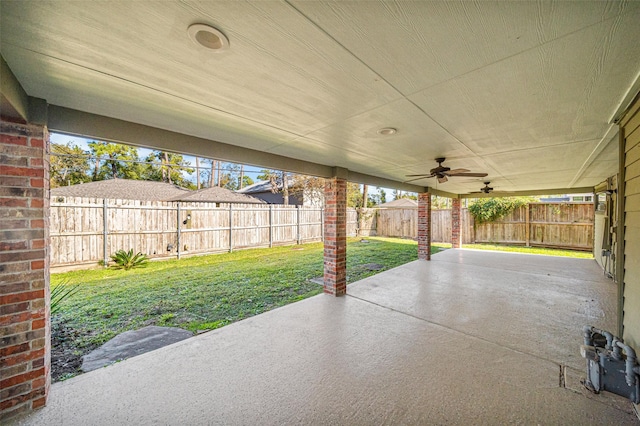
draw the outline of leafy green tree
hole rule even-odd
[[[137,148],[130,146],[98,141],[93,141],[88,143],[91,154],[95,159],[95,164],[93,168],[93,173],[92,180],[96,181],[113,178],[134,179],[141,179],[144,170],[139,160]]]
[[[51,143],[50,173],[50,184],[51,188],[82,183],[91,181],[89,157],[89,152],[84,151],[78,146],[69,142],[66,144]]]
[[[360,208],[362,207],[362,198],[361,185],[357,183],[351,182],[347,182],[347,207]]]
[[[163,151],[154,151],[147,156],[145,168],[143,176],[145,180],[159,181],[174,184],[178,186],[191,189],[195,188],[194,183],[189,180],[184,174],[192,175],[195,171],[190,162],[186,161],[181,154],[171,153]]]
[[[473,201],[468,208],[470,213],[474,218],[476,224],[492,222],[501,218],[508,214],[514,210],[531,202],[535,201],[535,199],[531,197],[512,197],[496,198],[493,197],[489,198],[480,198]]]

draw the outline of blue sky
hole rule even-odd
[[[88,142],[92,141],[92,139],[87,139],[79,137],[55,133],[51,133],[50,140],[52,143],[63,144],[70,142],[80,147],[84,150],[89,150],[87,143]],[[257,177],[261,172],[261,168],[258,167],[245,165],[245,174],[251,177],[255,181],[257,181]],[[152,151],[148,149],[137,147],[140,158],[144,158]],[[195,166],[195,157],[187,155],[183,155],[184,159],[189,162],[191,166]],[[385,188],[387,202],[393,200],[392,190]],[[369,189],[369,194],[376,194],[379,188],[375,187]],[[195,182],[196,178],[194,172],[193,176],[186,175],[184,176]]]

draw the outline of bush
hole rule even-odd
[[[120,269],[129,270],[138,267],[144,267],[148,262],[148,258],[144,253],[138,252],[135,256],[132,249],[128,251],[120,250],[115,253],[116,254],[111,255],[111,259],[116,263],[110,267],[114,269]]]
[[[517,208],[518,208],[527,204],[533,200],[528,197],[505,197],[503,198],[481,198],[476,200],[468,207],[470,214],[474,217],[475,223],[481,224],[495,221],[510,213]]]

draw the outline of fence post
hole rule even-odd
[[[297,244],[299,245],[301,244],[301,240],[300,217],[300,206],[298,205],[296,205],[296,210],[297,230]]]
[[[526,225],[525,233],[526,247],[530,247],[530,210],[531,206],[528,202],[526,206],[525,217],[525,227]]]
[[[106,269],[108,266],[108,206],[107,199],[103,197],[103,265]]]
[[[179,201],[177,204],[177,259],[180,259],[181,255],[181,206]]]
[[[233,204],[229,204],[229,252],[231,253],[233,250],[232,236],[233,232]]]
[[[273,206],[271,203],[269,206],[269,247],[272,248],[273,246]]]

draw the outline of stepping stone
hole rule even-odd
[[[324,278],[322,277],[318,277],[314,278],[309,280],[309,281],[316,284],[323,286],[324,284]]]
[[[81,369],[85,372],[91,371],[114,363],[135,356],[175,343],[193,336],[191,332],[183,329],[172,327],[148,326],[137,330],[129,331],[120,334],[107,342],[97,349],[84,356]]]
[[[375,271],[384,269],[384,265],[379,264],[375,263],[371,263],[367,264],[363,264],[362,267],[366,269],[371,271]]]

